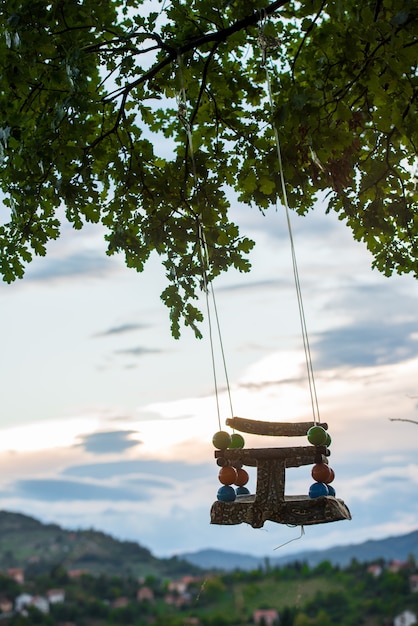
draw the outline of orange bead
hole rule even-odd
[[[335,478],[335,474],[332,468],[329,468],[330,476],[329,478],[326,482],[326,484],[330,484],[334,479]]]
[[[237,474],[237,477],[234,483],[236,485],[241,487],[247,484],[249,479],[249,476],[247,471],[241,468],[236,470]]]
[[[230,466],[223,466],[219,472],[218,477],[220,482],[225,485],[230,485],[235,484],[236,478],[237,480],[237,471],[234,467]]]
[[[321,463],[317,463],[312,467],[311,474],[313,479],[318,482],[327,484],[330,481],[331,475],[328,465]]]

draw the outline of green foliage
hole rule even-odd
[[[330,576],[336,571],[338,571],[338,568],[336,568],[328,561],[322,561],[314,570],[313,572],[314,574]]]
[[[285,606],[283,610],[280,611],[280,626],[293,626],[296,612],[296,609],[291,607]]]
[[[322,612],[325,611],[327,615],[331,618],[332,622],[338,623],[342,623],[344,619],[349,613],[350,604],[351,604],[350,600],[346,593],[341,591],[335,591],[327,593],[319,592],[312,601],[307,604],[306,609],[308,615],[313,616],[318,615]]]
[[[44,613],[34,607],[28,607],[26,615],[17,614],[13,616],[9,622],[10,626],[54,626],[55,623],[50,615]]]
[[[18,595],[19,591],[19,585],[14,579],[0,573],[0,587],[1,593],[9,597],[13,597]]]
[[[46,255],[48,241],[59,236],[58,208],[65,207],[66,217],[77,230],[89,221],[105,225],[108,254],[123,253],[128,266],[141,272],[152,251],[161,256],[169,284],[161,297],[170,310],[173,335],[179,337],[181,320],[198,334],[201,314],[193,303],[205,282],[232,267],[244,272],[250,270],[247,256],[254,244],[242,235],[229,216],[231,186],[241,201],[265,210],[280,196],[278,156],[274,140],[273,121],[279,131],[290,206],[303,215],[326,192],[329,210],[335,210],[373,254],[375,267],[389,276],[393,271],[418,273],[417,186],[412,171],[416,164],[418,140],[417,10],[415,0],[345,1],[246,0],[218,4],[206,0],[162,1],[158,10],[141,0],[54,0],[48,4],[37,0],[11,0],[4,5],[0,21],[0,120],[1,188],[9,215],[0,226],[0,273],[8,283],[22,276],[33,255]],[[266,97],[266,76],[259,44],[266,53],[272,89],[273,112]]]
[[[217,600],[226,592],[226,587],[224,583],[220,577],[211,577],[207,579],[202,587],[202,592],[207,599],[212,602]]]
[[[129,626],[145,626],[151,622],[157,626],[184,626],[189,618],[198,619],[202,626],[239,626],[252,623],[253,611],[258,608],[273,607],[279,612],[281,626],[375,626],[392,621],[394,617],[407,608],[414,612],[418,612],[418,594],[411,592],[408,582],[410,575],[416,573],[416,567],[411,564],[397,573],[390,572],[383,563],[383,571],[380,577],[372,577],[367,571],[367,563],[353,573],[350,567],[323,575],[317,571],[328,571],[329,562],[311,569],[306,566],[302,575],[290,582],[286,578],[286,573],[297,572],[292,565],[263,572],[255,583],[252,572],[238,572],[205,577],[205,582],[197,589],[189,588],[188,592],[192,595],[192,602],[185,606],[176,607],[165,603],[162,596],[152,603],[137,602],[137,591],[140,584],[136,578],[123,576],[84,576],[79,579],[64,579],[60,567],[51,571],[51,576],[56,573],[58,578],[50,580],[52,587],[60,580],[65,591],[65,602],[51,605],[50,613],[46,615],[33,608],[28,616],[14,615],[8,623],[14,626],[33,624],[49,625],[68,622],[73,622],[82,626],[105,626],[113,624]],[[8,587],[7,596],[11,598],[24,591],[34,594],[44,594],[44,579],[39,578],[28,578],[23,586]],[[241,603],[246,584],[256,588],[256,595]],[[156,589],[165,590],[162,579],[155,578],[148,580]],[[127,605],[117,609],[111,601],[121,597],[127,598]],[[210,581],[214,592],[208,596],[204,588]],[[280,570],[283,575],[280,580],[277,574]]]

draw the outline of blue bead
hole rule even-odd
[[[335,489],[330,485],[327,485],[329,494],[328,495],[335,497],[336,495]]]
[[[323,496],[327,496],[329,493],[327,485],[326,486],[324,483],[314,482],[309,489],[309,497],[312,498],[317,498]]]
[[[250,492],[248,488],[244,486],[240,486],[236,488],[236,495],[246,495],[250,494]]]
[[[219,501],[226,502],[231,502],[235,500],[236,499],[236,495],[235,491],[233,487],[228,485],[223,485],[225,486],[220,487],[217,493],[217,498]]]

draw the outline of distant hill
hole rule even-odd
[[[418,530],[407,534],[379,540],[370,540],[360,544],[333,547],[325,550],[299,552],[285,556],[273,558],[209,549],[179,555],[169,559],[158,559],[146,548],[135,542],[118,540],[102,532],[94,530],[66,530],[55,524],[44,524],[34,518],[18,513],[0,511],[0,571],[19,566],[32,573],[41,573],[49,571],[54,567],[61,566],[67,570],[83,570],[95,575],[100,574],[141,577],[152,575],[161,578],[175,578],[187,574],[197,574],[211,570],[243,570],[280,566],[297,561],[308,563],[312,568],[324,560],[345,567],[354,559],[360,562],[371,562],[378,559],[389,561],[394,559],[405,560],[413,554],[418,562]]]
[[[208,549],[190,553],[183,553],[179,557],[204,569],[217,569],[229,571],[235,569],[250,570],[265,567],[267,562],[271,567],[280,566],[297,561],[304,562],[313,567],[325,560],[342,567],[348,566],[353,559],[362,562],[371,562],[378,559],[391,560],[407,560],[411,554],[418,560],[418,530],[405,535],[395,536],[379,540],[369,540],[360,544],[355,544],[344,546],[338,546],[319,551],[307,551],[276,558],[257,557],[246,554]]]
[[[82,570],[94,574],[145,576],[152,575],[172,578],[186,574],[202,573],[198,567],[177,557],[169,559],[158,559],[147,549],[134,542],[120,541],[104,533],[93,530],[66,531],[56,524],[44,524],[33,518],[19,513],[0,511],[0,571],[9,568],[22,567],[35,573],[42,573],[60,565],[67,570]]]

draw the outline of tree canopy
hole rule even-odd
[[[65,208],[66,218],[79,230],[85,222],[101,222],[106,228],[109,254],[123,252],[127,265],[141,272],[151,252],[160,254],[169,282],[161,297],[170,309],[173,335],[179,336],[181,319],[195,328],[202,316],[193,303],[202,285],[202,264],[208,281],[232,266],[247,272],[252,243],[229,217],[231,189],[238,200],[266,211],[282,194],[273,128],[278,128],[289,206],[301,214],[308,212],[319,197],[347,223],[356,239],[364,241],[374,257],[374,266],[386,274],[408,272],[418,276],[417,150],[418,146],[418,8],[415,0],[219,0],[2,0],[0,52],[0,137],[1,179],[5,217],[0,226],[0,272],[7,283],[22,277],[33,255],[45,255],[48,241],[59,237],[59,209]],[[270,76],[272,102],[267,98],[265,66]]]

